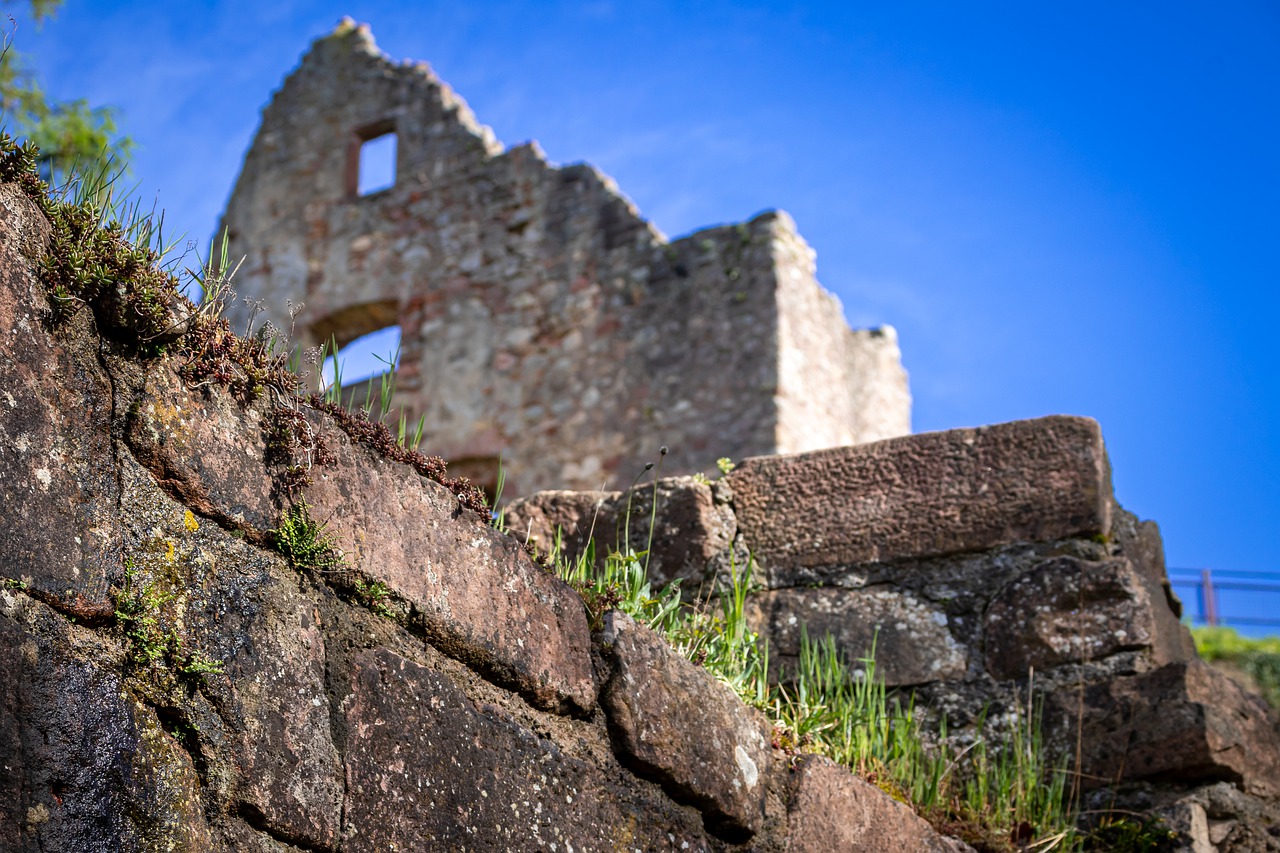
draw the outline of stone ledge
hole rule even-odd
[[[787,456],[749,458],[726,478],[733,491],[738,527],[762,567],[847,565],[988,549],[1019,541],[1038,542],[1076,536],[1106,535],[1110,529],[1113,500],[1107,459],[1098,423],[1085,417],[1054,416],[985,427],[912,435],[874,443]]]
[[[745,840],[761,829],[772,754],[770,744],[771,729],[763,715],[743,704],[730,688],[679,655],[663,638],[619,611],[609,611],[600,637],[615,669],[600,698],[624,762],[656,780],[679,802],[691,803],[701,809],[709,830],[729,840]]]
[[[567,584],[532,563],[515,538],[501,534],[461,508],[453,493],[407,468],[353,447],[345,434],[335,431],[328,440],[336,458],[335,466],[313,469],[314,483],[304,491],[313,517],[325,523],[357,573],[368,582],[381,582],[410,605],[410,619],[438,649],[522,694],[537,707],[563,713],[586,713],[595,706],[596,690],[590,655],[590,633],[582,600]]]

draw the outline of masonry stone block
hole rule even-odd
[[[748,622],[769,644],[771,676],[788,681],[795,673],[805,633],[815,643],[830,635],[844,660],[856,668],[874,651],[876,676],[890,686],[920,685],[931,682],[961,680],[966,676],[968,651],[951,635],[946,614],[940,608],[896,587],[885,585],[860,589],[822,588],[794,588],[763,592],[747,599]]]
[[[73,625],[24,593],[0,586],[0,807],[0,849],[12,852],[106,850],[136,853],[152,849],[212,850],[211,836],[203,813],[200,780],[191,757],[165,730],[155,711],[126,692],[113,649],[90,631]]]
[[[0,576],[26,584],[33,594],[82,620],[100,623],[111,616],[107,587],[121,572],[120,533],[113,514],[119,498],[111,435],[111,384],[99,361],[96,336],[72,335],[56,338],[46,332],[50,304],[33,268],[50,237],[50,226],[43,213],[12,184],[0,185],[0,330],[0,480],[0,503],[4,508],[4,523],[0,527]],[[91,311],[80,311],[71,321],[79,332],[92,330]]]
[[[411,606],[411,617],[434,646],[522,693],[540,708],[583,714],[594,707],[596,691],[590,656],[590,635],[582,600],[568,585],[530,560],[516,539],[496,531],[474,513],[461,509],[453,493],[407,468],[352,445],[344,433],[331,434],[335,465],[316,470],[315,482],[304,491],[312,516],[324,523],[358,576],[368,583],[382,583]]]
[[[1088,788],[1111,781],[1138,780],[1193,782],[1229,781],[1249,792],[1266,797],[1280,796],[1280,744],[1275,713],[1265,702],[1201,660],[1173,663],[1152,671],[1086,686],[1082,701],[1068,692],[1054,698],[1049,718],[1074,739],[1077,729],[1084,748],[1080,770]]]
[[[748,459],[728,476],[739,530],[761,565],[816,567],[848,565],[989,549],[1009,543],[1108,534],[1111,525],[1112,497],[1109,468],[1098,423],[1088,418],[1054,416],[986,427],[937,432],[803,454]]]
[[[1157,608],[1168,609],[1163,595],[1153,600],[1150,590],[1129,560],[1120,557],[1102,562],[1085,561],[1072,557],[1058,557],[1047,560],[1012,582],[989,606],[986,617],[985,641],[987,670],[998,679],[1025,678],[1030,670],[1042,671],[1064,663],[1094,660],[1122,651],[1155,648],[1158,652],[1170,646],[1157,636],[1166,624],[1157,619]],[[1156,664],[1172,662],[1157,658]]]
[[[653,512],[656,491],[652,485],[638,487],[628,492],[540,492],[512,503],[506,510],[507,529],[515,538],[532,543],[542,553],[550,552],[559,531],[562,553],[571,560],[583,553],[591,540],[595,541],[597,559],[602,559],[611,550],[628,548],[637,553],[646,552],[650,577],[657,586],[678,579],[694,590],[728,559],[735,532],[734,516],[725,502],[717,499],[711,486],[688,477],[660,479],[656,488],[657,513]]]
[[[606,773],[595,765],[569,755],[498,708],[477,705],[441,673],[380,647],[356,654],[341,712],[347,729],[344,851],[510,849],[704,851],[713,849],[706,839],[695,811],[676,807],[645,783]]]
[[[745,706],[729,687],[681,656],[658,635],[617,610],[607,613],[601,638],[615,669],[600,698],[625,761],[660,782],[678,801],[691,803],[703,811],[709,828],[727,838],[741,840],[760,830],[764,816],[764,801],[772,760],[770,727],[762,714]]]

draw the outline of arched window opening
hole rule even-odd
[[[498,496],[497,494],[501,461],[498,456],[473,456],[446,460],[450,477],[465,477],[474,485],[483,491],[490,507],[494,507]]]
[[[391,397],[394,392],[394,374],[398,366],[400,350],[400,329],[397,324],[355,338],[325,360],[321,374],[321,389],[330,399],[340,394],[341,403],[349,409],[366,408],[375,419],[380,419],[392,408]]]

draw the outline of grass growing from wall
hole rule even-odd
[[[907,700],[891,695],[876,671],[874,652],[856,662],[845,661],[830,636],[816,641],[804,636],[795,680],[782,686],[768,683],[768,647],[748,625],[744,611],[750,585],[750,567],[734,568],[716,597],[696,603],[683,602],[678,581],[656,591],[648,578],[645,552],[614,550],[597,562],[594,540],[576,560],[565,557],[557,539],[550,557],[557,573],[584,597],[593,629],[600,628],[605,611],[615,607],[663,635],[680,653],[732,688],[744,702],[764,712],[774,725],[774,746],[793,753],[819,753],[845,765],[912,808],[944,833],[961,838],[983,853],[1009,853],[1013,851],[1109,851],[1119,853],[1164,849],[1168,830],[1127,819],[1109,820],[1088,836],[1077,830],[1066,765],[1052,762],[1040,736],[1039,711],[1030,695],[1001,720],[999,743],[979,736],[960,746],[948,739],[946,728],[930,728],[925,716]]]

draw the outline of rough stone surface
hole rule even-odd
[[[120,540],[114,514],[118,493],[110,432],[112,393],[97,356],[96,336],[75,336],[55,341],[45,329],[50,309],[31,262],[48,240],[50,226],[41,212],[12,185],[0,186],[0,352],[0,506],[4,506],[4,522],[0,527],[0,576],[24,582],[33,594],[86,621],[103,621],[111,614],[106,587],[121,571]],[[91,324],[90,312],[81,311],[73,322],[82,330]]]
[[[262,406],[242,407],[218,389],[188,390],[171,370],[148,372],[132,391],[123,435],[134,456],[149,469],[165,492],[202,516],[260,539],[279,522],[280,505],[274,498],[273,481],[264,456]]]
[[[735,534],[734,517],[725,502],[716,499],[712,486],[687,478],[661,479],[657,485],[657,512],[653,515],[654,489],[652,485],[627,492],[542,492],[514,502],[505,510],[508,528],[512,535],[546,553],[552,549],[558,530],[563,554],[572,560],[585,551],[588,541],[595,540],[597,559],[602,559],[609,550],[629,548],[637,553],[647,552],[649,576],[658,586],[679,578],[687,586],[696,586],[709,579],[727,559]]]
[[[305,494],[314,517],[324,521],[354,569],[369,582],[382,583],[411,606],[411,617],[436,647],[520,691],[541,708],[583,713],[594,707],[596,691],[590,658],[590,635],[581,599],[562,581],[532,563],[514,538],[498,533],[473,513],[461,509],[452,493],[405,467],[352,447],[344,434],[331,437],[337,463],[319,473]]]
[[[909,436],[858,446],[787,456],[748,459],[726,478],[732,490],[739,529],[762,565],[835,566],[988,549],[1018,541],[1046,541],[1078,535],[1108,534],[1111,525],[1112,497],[1109,468],[1098,423],[1088,418],[1056,416],[991,426]]]
[[[22,593],[0,587],[0,775],[0,849],[7,851],[139,851],[160,849],[211,850],[209,831],[202,812],[199,780],[191,758],[165,729],[153,711],[124,691],[116,653],[91,632],[74,626]]]
[[[1275,716],[1262,699],[1247,693],[1229,678],[1198,659],[1187,663],[1170,664],[1150,672],[1088,686],[1084,692],[1080,734],[1085,747],[1081,768],[1085,782],[1093,785],[1119,779],[1175,780],[1201,782],[1219,780],[1234,782],[1250,792],[1271,798],[1280,794],[1280,747]],[[1058,700],[1054,715],[1058,725],[1075,733],[1077,706],[1068,693]]]
[[[972,848],[960,841],[939,835],[928,823],[869,783],[824,757],[810,756],[798,762],[791,779],[788,805],[789,827],[787,853],[880,853],[884,851],[911,851],[915,853],[972,853]]]
[[[1129,559],[1143,580],[1153,603],[1152,613],[1155,625],[1154,655],[1161,663],[1191,660],[1198,656],[1189,630],[1180,620],[1183,614],[1183,605],[1173,590],[1166,569],[1162,537],[1158,525],[1152,521],[1140,521],[1130,513],[1118,508],[1114,517],[1112,534],[1123,555]],[[1159,601],[1164,601],[1167,606],[1158,606]]]
[[[968,651],[951,636],[945,611],[893,586],[879,586],[854,590],[825,588],[787,589],[763,593],[749,598],[747,615],[752,628],[769,641],[770,667],[777,667],[776,677],[787,679],[794,673],[804,634],[816,642],[831,635],[844,659],[854,665],[874,651],[875,671],[889,686],[917,685],[941,680],[950,681],[964,679],[968,664]]]
[[[238,811],[279,836],[310,847],[330,847],[338,836],[343,776],[330,728],[326,678],[326,641],[315,603],[302,593],[297,575],[280,557],[249,545],[169,499],[146,469],[126,457],[122,463],[121,500],[126,556],[137,586],[173,597],[157,610],[157,616],[181,632],[185,645],[220,663],[225,671],[173,710],[202,734],[206,782],[235,803]]]
[[[602,701],[623,757],[640,771],[658,780],[678,800],[694,804],[703,810],[711,830],[734,839],[752,835],[762,826],[770,762],[770,728],[762,715],[744,705],[727,686],[676,653],[663,639],[621,612],[606,613],[602,641],[609,650],[614,671],[602,694]]]
[[[239,293],[265,300],[265,318],[290,329],[286,300],[308,306],[297,319],[297,339],[314,344],[335,336],[339,345],[388,325],[402,330],[397,403],[425,420],[428,446],[492,479],[501,454],[509,496],[550,488],[620,488],[665,444],[671,448],[665,471],[713,473],[716,457],[793,452],[909,433],[909,395],[894,330],[849,331],[839,304],[814,278],[814,256],[787,215],[770,211],[742,224],[711,228],[669,243],[605,177],[589,165],[551,166],[534,143],[505,149],[425,63],[393,63],[378,50],[367,29],[347,25],[315,43],[268,105],[223,218],[234,257],[248,256],[236,279]],[[397,134],[396,181],[390,189],[361,196],[355,180],[360,142],[388,130]],[[240,307],[233,324],[243,328],[247,311]]]
[[[381,648],[358,654],[342,711],[348,732],[346,760],[347,799],[344,814],[344,851],[439,850],[708,850],[696,813],[665,803],[656,790],[646,798],[641,790],[627,790],[592,766],[564,754],[555,744],[529,731],[496,709],[478,707],[440,674]]]
[[[990,604],[986,619],[986,663],[988,672],[1000,679],[1025,678],[1032,667],[1039,672],[1065,663],[1100,659],[1118,652],[1157,645],[1162,649],[1171,644],[1157,642],[1156,608],[1168,609],[1163,595],[1153,602],[1148,587],[1129,561],[1122,558],[1094,563],[1071,557],[1058,557],[1047,561],[1017,579]],[[1157,660],[1158,665],[1172,661]]]

